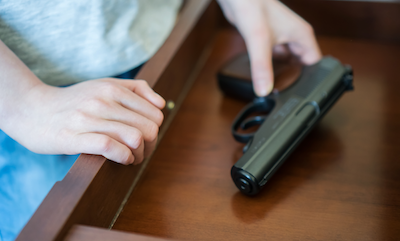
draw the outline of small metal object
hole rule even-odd
[[[168,100],[166,104],[167,109],[170,110],[174,109],[175,105],[175,104],[172,100]]]

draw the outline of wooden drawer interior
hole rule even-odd
[[[174,102],[176,108],[163,110],[166,118],[160,132],[160,141],[156,150],[142,165],[127,167],[110,162],[99,156],[82,155],[63,181],[56,184],[22,232],[17,240],[205,240],[320,240],[396,240],[400,235],[400,166],[396,149],[400,142],[396,135],[400,130],[399,96],[397,91],[400,87],[398,67],[400,53],[399,32],[394,30],[400,21],[392,23],[389,16],[400,16],[400,4],[366,3],[357,2],[317,1],[284,1],[314,25],[323,54],[331,55],[352,66],[355,73],[355,91],[345,94],[289,158],[258,196],[248,197],[239,193],[230,178],[230,168],[241,155],[242,144],[235,142],[230,133],[230,125],[236,115],[246,103],[224,96],[218,88],[216,76],[218,70],[225,62],[247,49],[237,30],[226,22],[216,2],[207,0],[186,1],[175,29],[160,51],[144,66],[138,77],[147,80],[154,89],[168,100]],[[383,30],[377,27],[366,29],[362,20],[383,14],[387,15],[374,24],[388,26]],[[347,10],[342,13],[339,23],[332,20],[332,14],[339,5]],[[370,15],[358,11],[361,3]],[[357,12],[353,15],[349,14],[350,9]],[[331,14],[321,14],[322,10]]]

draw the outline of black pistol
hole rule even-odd
[[[332,57],[325,57],[314,65],[302,67],[300,75],[292,85],[280,92],[274,91],[266,97],[256,98],[241,111],[233,122],[232,129],[233,136],[237,141],[247,143],[243,150],[244,154],[231,169],[231,176],[235,184],[242,193],[249,195],[256,195],[278,169],[289,155],[346,90],[353,90],[353,75],[351,67],[342,65],[339,61]],[[240,130],[245,130],[256,125],[260,125],[256,132],[247,133]],[[261,112],[267,115],[253,115]],[[224,82],[221,87],[224,92]]]

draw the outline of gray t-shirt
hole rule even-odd
[[[0,0],[0,39],[45,83],[53,85],[68,85],[85,80],[118,75],[133,68],[149,59],[153,55],[166,39],[174,25],[177,13],[182,0],[67,0]]]

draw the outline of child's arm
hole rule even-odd
[[[145,81],[137,81],[109,78],[86,81],[69,87],[60,88],[47,85],[37,78],[13,52],[0,41],[0,128],[14,139],[32,151],[45,154],[72,154],[85,153],[102,155],[109,159],[123,164],[140,163],[146,155],[153,150],[156,142],[159,128],[163,120],[163,115],[161,111],[165,104],[164,99],[153,91]]]

